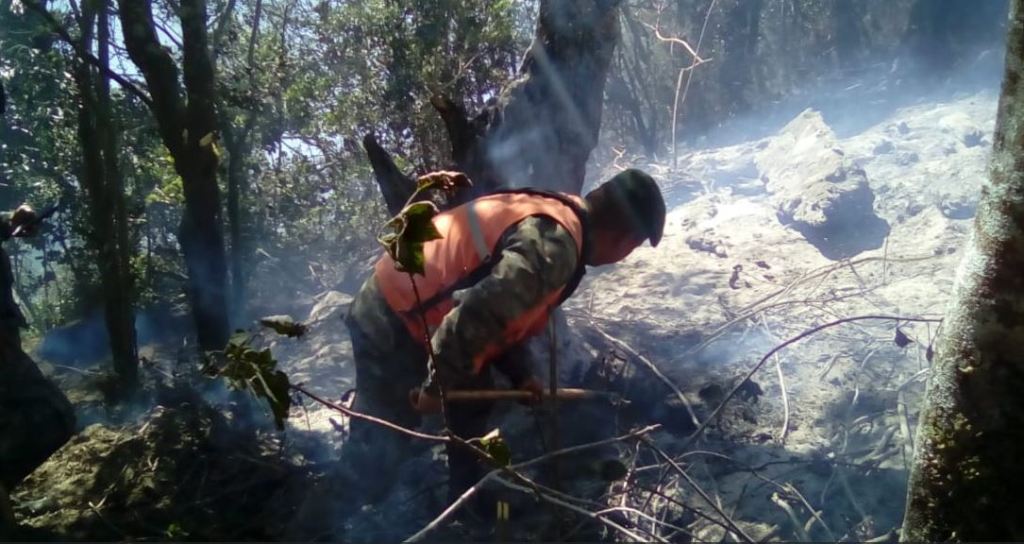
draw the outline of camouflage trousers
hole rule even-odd
[[[0,413],[0,484],[9,491],[58,449],[73,435],[75,428],[75,416],[72,406],[64,394],[42,374],[34,362],[21,348],[17,331],[6,327],[0,327]]]
[[[428,374],[427,355],[421,343],[413,340],[405,326],[384,300],[371,275],[353,302],[346,318],[353,348],[356,370],[356,389],[355,410],[414,430],[421,424],[421,415],[410,405],[409,392],[423,383]],[[350,436],[343,449],[343,458],[364,485],[363,494],[368,502],[378,500],[391,487],[394,470],[415,451],[411,437],[369,422],[352,418],[350,426]],[[447,449],[449,476],[449,499],[454,500],[483,476],[484,468],[473,453],[457,445],[449,445]],[[446,405],[449,428],[457,436],[467,439],[485,434],[491,407],[487,402]],[[490,371],[485,369],[466,387],[489,390],[494,384]]]

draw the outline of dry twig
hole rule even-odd
[[[539,457],[509,466],[507,470],[516,471],[545,462],[557,457],[643,436],[659,428],[659,425],[652,425],[625,435],[591,443],[570,447],[547,453]],[[428,534],[439,527],[457,511],[488,482],[493,480],[504,470],[496,469],[488,473],[476,484],[471,487],[461,496],[425,527],[407,539],[406,542],[413,542],[421,540]]]
[[[677,117],[679,107],[685,103],[692,80],[693,69],[700,64],[697,62],[700,61],[699,52],[707,29],[711,14],[716,4],[716,0],[712,0],[708,7],[696,47],[693,51],[693,55],[696,60],[687,68],[680,70],[679,75],[677,79],[676,92],[673,103],[672,118],[672,170],[675,171],[677,166],[677,142],[676,138],[677,130]],[[686,83],[680,101],[680,85],[684,72],[687,73]]]
[[[871,320],[897,320],[913,322],[941,322],[942,319],[917,318],[877,315],[863,315],[835,320],[807,330],[787,340],[771,350],[740,380],[735,385],[706,420],[687,439],[683,446],[683,450],[694,442],[703,432],[709,423],[715,420],[727,404],[739,391],[750,378],[759,371],[764,364],[770,357],[789,346],[820,331],[839,325],[856,321]]]
[[[716,512],[724,521],[729,526],[729,530],[735,533],[745,541],[750,543],[754,542],[752,538],[743,531],[718,505],[678,463],[670,456],[648,439],[644,439],[645,443],[655,451],[657,455],[667,462],[671,468],[675,470]]]
[[[590,323],[594,330],[607,340],[620,349],[630,354],[642,363],[675,393],[678,398],[686,409],[694,425],[699,426],[700,422],[696,416],[690,404],[681,389],[671,380],[651,361],[639,353],[623,341],[611,335],[605,331],[591,319]]]
[[[780,386],[782,400],[784,413],[782,428],[780,434],[780,443],[784,445],[788,434],[790,417],[790,408],[784,375],[782,371],[781,362],[777,353],[774,357],[776,371]],[[762,324],[766,332],[774,341],[779,341],[772,332],[768,325],[766,317],[762,314],[761,316]]]

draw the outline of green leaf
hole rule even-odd
[[[189,536],[188,532],[182,528],[180,524],[176,522],[171,522],[167,527],[165,531],[165,535],[168,539],[175,540],[179,540]]]
[[[290,383],[286,373],[276,369],[277,362],[269,348],[257,351],[249,345],[252,337],[239,330],[231,339],[223,351],[208,352],[205,358],[204,373],[212,377],[221,377],[227,380],[231,387],[238,390],[247,389],[256,397],[265,399],[273,415],[276,427],[282,431],[291,406]]]
[[[252,340],[253,336],[247,331],[243,329],[236,329],[229,338],[229,347],[234,346],[247,346]]]
[[[437,207],[432,202],[415,202],[407,206],[398,214],[387,222],[383,228],[393,231],[378,235],[378,241],[395,262],[397,270],[421,275],[425,274],[425,258],[423,247],[424,242],[443,238],[433,223],[433,218],[439,213]]]
[[[465,174],[460,172],[441,171],[439,172],[433,172],[420,177],[417,181],[417,185],[416,192],[432,189],[436,189],[444,192],[450,194],[454,193],[463,188],[467,188],[472,186],[471,182]]]
[[[421,275],[425,275],[425,257],[422,243],[417,243],[400,240],[397,245],[394,252],[393,257],[399,270]]]
[[[405,218],[405,227],[402,233],[402,238],[407,241],[412,242],[425,242],[442,238],[442,236],[433,223],[433,219],[439,212],[435,205],[430,202],[416,202],[406,207],[401,213]]]
[[[259,322],[262,326],[269,328],[282,335],[295,338],[303,336],[307,332],[308,328],[305,324],[293,320],[290,316],[284,315],[275,315],[260,319]]]
[[[500,430],[496,428],[480,439],[481,448],[497,462],[499,466],[508,466],[511,462],[511,450],[507,443],[500,434]]]
[[[258,395],[266,398],[274,418],[275,424],[278,430],[284,430],[284,422],[288,416],[291,405],[291,398],[289,394],[290,385],[287,375],[281,371],[261,372],[257,374],[259,385],[256,389]]]

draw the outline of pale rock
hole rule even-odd
[[[818,112],[808,109],[784,127],[765,149],[756,155],[755,159],[780,222],[797,230],[826,257],[834,260],[852,257],[864,251],[881,247],[890,226],[874,213],[874,196],[864,171],[839,148],[837,137]]]

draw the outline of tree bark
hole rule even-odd
[[[257,112],[248,112],[241,127],[236,128],[227,115],[222,113],[221,122],[225,143],[228,151],[227,186],[227,213],[229,222],[231,287],[232,322],[240,323],[246,318],[246,287],[245,260],[248,249],[244,239],[242,226],[245,220],[243,216],[242,198],[247,189],[245,167],[251,153],[251,134],[255,126]],[[262,0],[256,0],[253,26],[250,35],[247,57],[247,65],[249,73],[249,93],[254,92],[256,67],[254,59],[262,14]],[[231,0],[228,8],[222,16],[226,20],[230,14],[235,0]],[[222,21],[217,31],[222,32],[226,21]]]
[[[219,188],[217,182],[218,158],[214,148],[217,123],[215,104],[214,74],[207,41],[205,0],[181,0],[179,12],[183,44],[182,69],[184,92],[178,78],[178,69],[169,53],[163,49],[157,37],[150,0],[120,0],[119,5],[125,43],[129,56],[142,73],[152,96],[152,109],[163,141],[174,160],[175,170],[182,179],[185,204],[179,235],[189,277],[189,292],[200,348],[206,350],[223,349],[229,336],[228,309],[226,291],[227,274]]]
[[[908,541],[1024,541],[1024,496],[1019,489],[1024,480],[1024,367],[1024,261],[1024,55],[1024,0],[1012,1],[1005,74],[999,106],[989,181],[984,185],[971,239],[967,245],[937,349],[916,442],[918,446],[911,473],[902,539]]]
[[[541,0],[535,37],[519,69],[519,78],[507,87],[496,102],[470,120],[458,101],[436,95],[431,101],[445,123],[451,143],[453,167],[468,174],[475,188],[463,195],[463,199],[509,187],[535,187],[574,193],[582,192],[586,162],[596,144],[601,121],[605,80],[619,36],[618,9],[621,0]],[[411,179],[399,171],[385,151],[369,136],[363,141],[390,211],[394,202],[404,202],[412,190]]]
[[[75,78],[80,97],[78,134],[82,148],[83,166],[81,180],[90,204],[91,218],[90,242],[97,252],[97,261],[102,285],[106,322],[114,369],[123,386],[131,388],[137,384],[138,357],[134,321],[130,259],[133,250],[130,245],[125,207],[123,179],[120,173],[111,109],[109,80],[101,74],[94,74],[93,69],[82,60],[75,67]],[[109,35],[108,6],[106,0],[96,3],[87,3],[83,6],[82,29],[82,49],[90,50],[95,26],[97,31],[98,57],[101,67],[109,67]]]
[[[108,247],[113,246],[111,260],[102,264],[109,269],[104,287],[106,304],[105,309],[115,371],[127,383],[133,386],[137,379],[138,357],[133,304],[134,288],[130,262],[134,252],[130,240],[125,200],[124,182],[118,162],[116,135],[111,105],[109,80],[100,73],[96,78],[98,90],[97,128],[104,161],[104,194],[100,197],[108,201],[105,207],[110,213],[101,220],[110,223],[110,239],[103,242]],[[103,0],[98,22],[99,58],[103,67],[109,70],[110,27],[109,22],[110,2]]]

